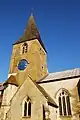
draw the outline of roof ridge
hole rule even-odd
[[[80,69],[80,68],[74,68],[72,69],[63,70],[61,71],[51,72],[47,75],[54,73],[55,74],[56,73],[60,73],[69,71],[76,70]]]

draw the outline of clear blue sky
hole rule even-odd
[[[79,68],[80,66],[80,0],[1,0],[0,3],[0,57],[0,81],[6,80],[8,72],[12,49],[12,45],[23,33],[30,15],[32,7],[33,9],[34,7],[34,15],[38,29],[39,29],[41,36],[42,39],[48,52],[48,66],[49,72],[61,71],[63,70],[75,68]]]

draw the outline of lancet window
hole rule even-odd
[[[31,101],[29,97],[27,97],[23,102],[23,117],[31,117]]]

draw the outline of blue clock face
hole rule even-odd
[[[20,70],[24,70],[27,66],[28,62],[24,59],[23,59],[19,61],[18,68]]]

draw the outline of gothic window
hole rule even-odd
[[[26,53],[28,48],[28,47],[27,43],[24,43],[22,47],[22,53]]]
[[[23,102],[23,117],[31,117],[31,101],[29,97],[27,97]]]
[[[71,111],[70,102],[70,98],[68,93],[64,90],[62,90],[59,94],[58,98],[59,106],[59,115],[62,116],[67,116],[71,115]]]

